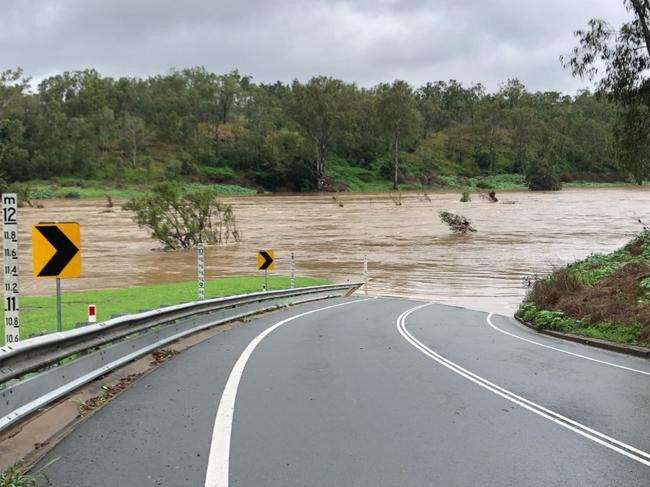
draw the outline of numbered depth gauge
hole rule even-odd
[[[3,261],[4,283],[4,294],[5,346],[18,342],[20,338],[19,307],[18,270],[18,236],[17,213],[17,194],[2,194],[3,214]]]

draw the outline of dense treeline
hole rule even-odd
[[[316,77],[307,82],[258,84],[236,72],[219,76],[199,67],[143,79],[105,77],[93,70],[68,72],[45,79],[34,90],[20,70],[4,71],[0,80],[0,172],[8,182],[66,177],[139,183],[173,179],[253,185],[270,190],[342,189],[347,175],[354,174],[366,179],[381,178],[400,184],[406,182],[435,184],[442,175],[470,176],[509,173],[527,174],[529,180],[555,186],[562,174],[569,178],[624,171],[625,163],[618,160],[613,141],[617,107],[605,98],[584,91],[573,97],[554,92],[529,92],[518,80],[509,80],[495,93],[489,93],[479,84],[467,87],[455,81],[429,83],[416,89],[401,80],[367,89],[332,78]]]

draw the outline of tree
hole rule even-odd
[[[60,73],[44,79],[33,92],[21,70],[8,71],[0,76],[0,170],[10,182],[59,177],[131,183],[144,180],[154,182],[178,178],[190,182],[239,184],[274,191],[297,191],[360,186],[382,178],[397,182],[404,172],[426,184],[444,184],[448,176],[470,177],[481,174],[513,172],[524,174],[542,147],[552,149],[553,173],[602,181],[600,172],[618,172],[624,159],[627,169],[640,181],[648,171],[645,116],[648,105],[639,79],[629,93],[632,104],[584,91],[573,97],[554,92],[529,92],[518,80],[508,80],[497,92],[488,94],[480,84],[466,86],[454,80],[429,82],[414,92],[403,81],[366,88],[321,76],[306,82],[258,84],[235,71],[225,74],[213,73],[199,66],[144,79],[124,77],[115,80],[92,69]],[[638,66],[646,61],[642,24],[638,23]],[[327,161],[336,161],[336,181],[325,177]]]
[[[650,79],[647,74],[650,67],[650,0],[624,0],[625,7],[634,16],[633,20],[625,23],[617,30],[610,27],[604,20],[594,19],[589,21],[589,29],[575,31],[579,43],[568,56],[561,57],[562,64],[570,70],[574,76],[586,77],[592,80],[599,78],[598,86],[623,107],[623,114],[619,122],[622,126],[616,132],[621,135],[617,140],[622,153],[628,156],[625,164],[633,174],[637,183],[641,184],[648,175],[650,160],[647,141],[650,136],[648,124],[640,123],[639,114],[647,113],[650,102]]]
[[[617,125],[615,134],[628,167],[636,183],[640,185],[650,172],[650,111],[647,104],[638,104],[626,106],[622,115],[622,123]]]
[[[561,182],[555,166],[544,153],[540,153],[528,163],[525,169],[525,176],[529,189],[533,191],[556,191],[562,188]]]
[[[324,185],[324,175],[326,159],[333,139],[337,133],[344,131],[350,121],[349,116],[349,99],[355,87],[347,84],[340,80],[329,77],[319,76],[311,79],[304,85],[295,79],[287,105],[288,114],[301,128],[316,146],[316,158],[314,164],[314,173],[318,190],[322,190]]]
[[[147,141],[147,132],[144,120],[129,113],[124,113],[120,124],[123,137],[123,145],[129,148],[132,167],[136,169],[136,161],[138,153],[138,148],[144,146]]]
[[[235,216],[230,205],[219,202],[215,191],[208,189],[182,189],[178,184],[167,182],[154,186],[150,192],[132,199],[124,205],[124,209],[135,212],[133,219],[141,227],[149,228],[152,232],[152,236],[164,244],[166,249],[175,249],[196,247],[198,243],[215,244],[227,243],[231,238],[239,242],[241,237],[237,228]]]
[[[422,121],[416,106],[416,102],[412,88],[405,81],[397,80],[391,85],[383,84],[378,87],[378,100],[377,104],[382,132],[391,139],[394,150],[394,166],[393,189],[398,190],[398,183],[400,152],[400,143],[410,139],[419,134]]]
[[[21,68],[0,72],[0,168],[5,168],[4,163],[11,158],[12,171],[16,169],[16,165],[26,164],[27,153],[21,147],[25,128],[20,116],[24,103],[24,95],[28,88],[30,78],[24,76]]]

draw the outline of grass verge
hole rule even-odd
[[[650,231],[646,230],[622,248],[609,254],[596,254],[562,268],[535,282],[526,298],[515,315],[539,328],[553,330],[629,344],[650,345]]]
[[[197,286],[196,281],[179,283],[142,286],[126,288],[64,293],[62,297],[62,307],[63,329],[73,329],[75,324],[87,321],[87,306],[94,303],[97,307],[97,321],[108,320],[112,315],[133,313],[146,309],[155,309],[163,305],[171,305],[196,300]],[[23,297],[21,299],[21,339],[25,339],[32,335],[56,330],[56,306],[55,297]],[[205,298],[212,298],[260,291],[263,283],[263,277],[240,276],[242,277],[229,277],[206,281]],[[285,289],[289,287],[290,277],[269,276],[269,290]],[[328,284],[328,280],[316,278],[296,277],[296,287]]]
[[[129,183],[117,185],[113,181],[81,180],[66,178],[12,184],[9,189],[20,194],[27,194],[30,200],[37,205],[39,201],[55,199],[104,199],[107,195],[114,199],[128,199],[139,195],[149,189],[150,185]],[[425,185],[412,178],[411,182],[399,184],[400,190],[446,190],[453,191],[457,189],[480,190],[486,189],[501,190],[527,190],[528,188],[523,176],[516,174],[498,174],[470,177],[465,177],[454,175],[438,175],[435,184]],[[389,192],[393,191],[392,181],[382,176],[375,170],[338,164],[334,162],[328,166],[327,173],[335,180],[343,183],[350,192],[360,193]],[[207,184],[187,183],[192,186],[215,189],[220,196],[243,196],[257,194],[257,189],[233,184]],[[633,186],[633,183],[617,182],[593,182],[575,181],[562,184],[566,188],[603,188]]]
[[[36,181],[24,183],[16,183],[9,188],[21,194],[27,194],[29,199],[33,202],[58,198],[63,199],[100,199],[109,196],[114,199],[124,199],[136,196],[147,190],[149,185],[126,184],[118,186],[111,182],[75,180],[65,179],[66,180]],[[206,185],[192,183],[189,185],[204,188],[212,188],[221,196],[232,196],[256,194],[257,190],[237,185],[225,184],[210,184]]]

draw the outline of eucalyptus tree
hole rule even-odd
[[[409,84],[401,80],[397,80],[390,84],[380,84],[377,91],[378,95],[377,107],[381,129],[385,136],[390,137],[394,152],[394,164],[393,189],[398,190],[399,163],[400,159],[400,144],[404,141],[408,141],[414,138],[420,133],[422,121],[420,113],[417,109],[416,101],[413,90]]]
[[[24,137],[25,125],[20,116],[24,112],[25,100],[29,85],[29,78],[24,76],[23,71],[19,68],[14,70],[7,70],[0,72],[0,170],[4,171],[9,176],[14,178],[22,176],[20,169],[20,164],[27,165],[28,153],[21,147]]]
[[[334,136],[348,128],[351,119],[350,114],[351,100],[355,91],[355,86],[331,77],[319,76],[310,79],[307,83],[303,84],[297,80],[293,82],[291,92],[286,105],[287,112],[292,121],[296,122],[315,147],[315,157],[313,169],[316,185],[319,191],[324,188],[325,167],[326,161]]]
[[[648,108],[650,104],[650,79],[647,74],[650,67],[650,0],[623,0],[624,5],[633,18],[616,29],[603,20],[593,19],[588,22],[589,29],[574,32],[580,43],[574,48],[568,56],[562,56],[561,61],[566,68],[570,69],[573,75],[593,80],[598,79],[598,87],[622,106],[623,112],[619,120],[620,125],[616,131],[618,144],[628,169],[632,172],[637,183],[641,184],[650,172],[650,127],[647,121]]]

